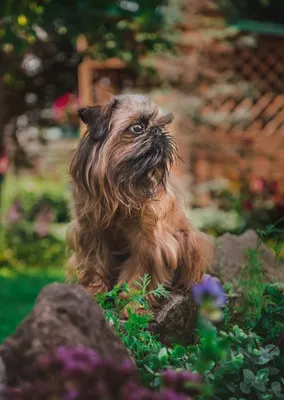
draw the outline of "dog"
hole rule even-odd
[[[188,220],[181,206],[171,168],[177,157],[177,149],[174,139],[168,132],[174,115],[165,113],[147,97],[140,95],[121,95],[113,98],[105,105],[82,108],[78,110],[79,117],[86,124],[87,129],[72,158],[70,170],[72,181],[73,217],[67,236],[67,242],[72,251],[68,267],[70,274],[76,272],[79,283],[94,295],[111,290],[116,285],[128,284],[130,288],[135,288],[135,282],[147,272],[151,277],[151,288],[153,289],[162,284],[171,290],[188,290],[192,284],[201,280],[205,271],[212,263],[214,252],[213,242],[208,236],[194,228]],[[149,303],[154,307],[155,299],[151,298]]]

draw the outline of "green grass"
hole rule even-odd
[[[20,322],[26,317],[33,307],[36,298],[43,287],[48,284],[57,281],[64,281],[64,275],[62,270],[48,269],[26,269],[21,271],[5,269],[4,268],[0,270],[0,343],[8,336],[12,334]]]

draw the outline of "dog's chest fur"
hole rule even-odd
[[[125,234],[123,229],[122,229],[118,226],[110,226],[105,232],[105,239],[108,247],[116,264],[121,264],[125,261],[130,257],[130,242]]]

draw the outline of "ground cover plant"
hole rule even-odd
[[[137,290],[132,292],[126,284],[123,289],[115,287],[111,292],[98,296],[97,300],[105,311],[105,315],[134,357],[142,377],[142,382],[136,385],[131,376],[131,368],[125,372],[125,365],[119,366],[107,365],[88,349],[59,349],[55,354],[47,355],[49,361],[44,365],[45,371],[41,378],[30,385],[9,390],[20,399],[29,398],[27,394],[33,392],[33,398],[84,399],[82,398],[112,399],[113,393],[117,393],[117,398],[126,399],[177,399],[249,400],[256,399],[271,400],[284,398],[284,306],[283,285],[279,283],[268,283],[265,279],[259,255],[261,250],[258,246],[247,252],[246,261],[238,288],[226,283],[223,289],[217,278],[207,277],[199,284],[193,287],[194,298],[199,306],[199,317],[195,342],[188,347],[173,342],[171,346],[165,346],[148,330],[152,317],[147,304],[147,296],[150,294],[165,300],[170,294],[161,286],[149,293],[148,288],[151,278],[147,274],[137,282]],[[277,225],[269,226],[269,231],[259,231],[259,243],[266,234],[277,233]],[[54,377],[54,368],[59,368],[65,379],[59,383]],[[132,303],[128,310],[128,319],[122,322],[121,315],[128,303]],[[42,378],[49,397],[42,397]],[[147,311],[143,314],[135,312],[142,307]],[[121,296],[121,291],[125,291],[128,296]],[[73,390],[70,394],[70,381]],[[62,357],[58,367],[58,358]],[[100,393],[97,388],[97,384],[101,389]]]

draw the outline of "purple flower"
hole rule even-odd
[[[165,383],[168,378],[168,385],[165,384],[160,392],[151,390],[143,386],[135,379],[136,369],[135,364],[128,360],[117,363],[110,359],[100,357],[92,348],[86,348],[79,346],[74,348],[59,347],[53,354],[43,354],[38,361],[36,365],[35,380],[27,384],[23,384],[17,387],[7,387],[5,391],[7,395],[7,399],[28,400],[32,398],[36,400],[51,398],[63,400],[91,399],[106,400],[191,400],[188,396],[193,396],[200,393],[200,379],[198,375],[185,371],[181,373],[170,371],[165,373]]]
[[[62,400],[75,400],[80,399],[80,394],[78,390],[71,388],[73,389],[68,389],[64,394]]]
[[[191,400],[191,398],[184,394],[182,394],[178,393],[173,390],[165,389],[159,393],[159,398],[156,400]]]
[[[202,382],[200,377],[197,373],[193,373],[189,371],[185,371],[179,372],[174,370],[168,369],[162,374],[163,382],[166,384],[170,384],[178,382],[187,382],[189,381],[193,382],[198,383]]]
[[[191,395],[200,393],[201,383],[201,378],[198,374],[187,371],[178,372],[173,370],[166,370],[162,375],[162,382],[166,388],[170,388],[177,393],[186,393]]]
[[[132,361],[126,359],[122,361],[119,367],[120,374],[127,377],[132,375],[133,374],[135,370],[133,362],[130,362]]]
[[[223,307],[226,303],[227,299],[226,295],[222,287],[217,278],[212,277],[207,274],[200,283],[193,285],[192,290],[193,296],[195,301],[198,305],[202,306],[209,303],[213,309],[219,308]]]

